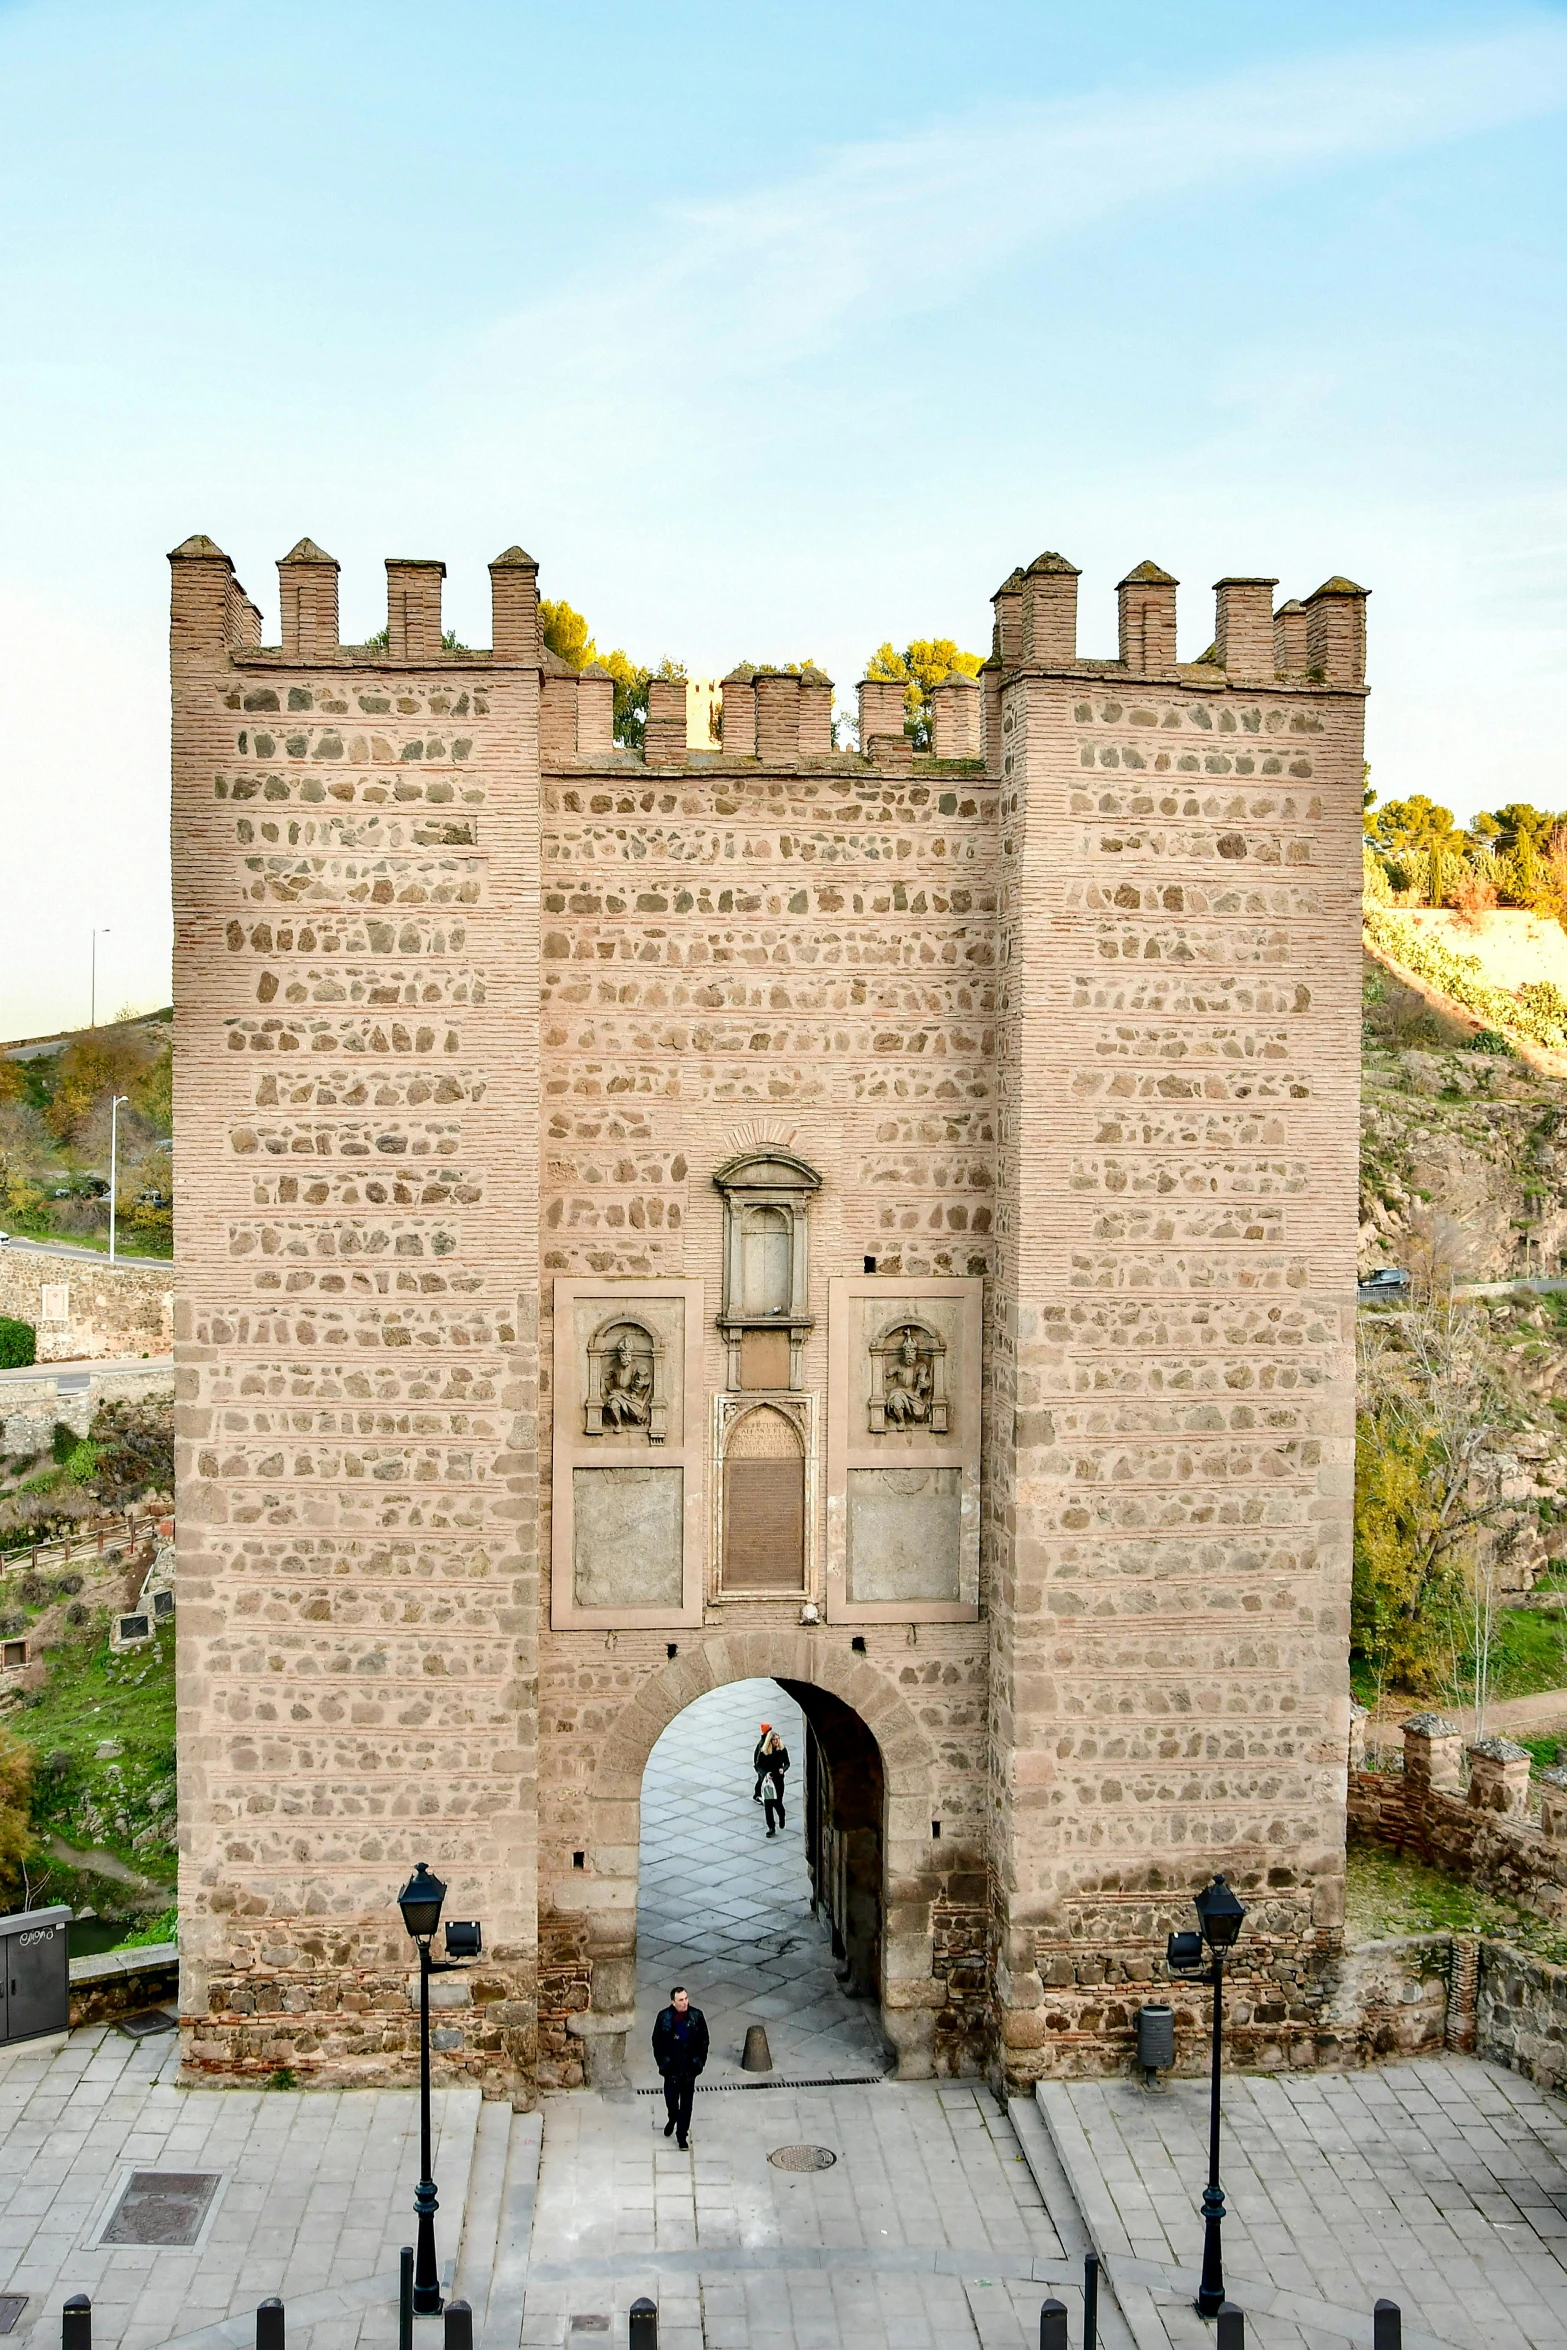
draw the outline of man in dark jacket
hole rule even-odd
[[[663,2081],[667,2117],[664,2136],[676,2135],[679,2149],[687,2150],[695,2082],[708,2060],[709,2030],[702,2011],[691,2007],[685,1987],[676,1985],[671,1991],[671,2004],[658,2015],[652,2034],[653,2055]]]

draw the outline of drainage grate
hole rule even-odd
[[[22,2294],[9,2294],[0,2294],[0,2335],[11,2333],[28,2305],[29,2296]]]
[[[812,2172],[823,2171],[835,2165],[837,2158],[833,2151],[825,2147],[813,2145],[789,2145],[774,2150],[766,2157],[772,2166],[791,2172]]]
[[[140,2038],[177,2030],[177,2017],[163,2009],[155,2008],[131,2013],[116,2019],[117,2027],[122,2033],[133,2038]]]
[[[609,2332],[610,2322],[608,2315],[597,2313],[587,2314],[574,2314],[570,2320],[569,2330],[574,2333],[585,2332]]]
[[[218,2174],[137,2172],[133,2173],[99,2241],[105,2244],[184,2246],[196,2242],[219,2180]]]

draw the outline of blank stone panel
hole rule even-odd
[[[684,1502],[684,1470],[677,1466],[643,1467],[574,1467],[573,1584],[577,1605],[601,1608],[639,1608],[680,1605],[682,1595]]]
[[[956,1602],[960,1596],[962,1470],[956,1467],[852,1469],[848,1472],[847,1594],[852,1603],[875,1604],[907,1600]]]

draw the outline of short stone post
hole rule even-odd
[[[1236,2305],[1227,2301],[1218,2310],[1216,2324],[1216,2350],[1245,2350],[1245,2324],[1243,2311]]]
[[[1441,1715],[1429,1712],[1410,1718],[1401,1725],[1404,1743],[1405,1775],[1409,1793],[1421,1800],[1432,1791],[1461,1792],[1463,1787],[1462,1734]]]
[[[1069,2350],[1068,2333],[1068,2316],[1066,2305],[1056,2297],[1046,2298],[1041,2307],[1039,2340],[1040,2350]]]
[[[1479,1741],[1469,1749],[1470,1772],[1467,1799],[1470,1806],[1513,1818],[1527,1818],[1532,1758],[1527,1749],[1500,1736]]]
[[[1541,1774],[1542,1803],[1540,1821],[1541,1832],[1547,1842],[1567,1846],[1567,1769],[1556,1765]]]
[[[1348,1738],[1348,1768],[1351,1774],[1366,1768],[1366,1723],[1369,1717],[1369,1709],[1352,1700],[1351,1705]]]
[[[446,2303],[444,2312],[443,2350],[473,2350],[473,2319],[471,2306],[465,2299],[455,2298]]]

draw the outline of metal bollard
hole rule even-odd
[[[446,2302],[444,2314],[444,2350],[473,2350],[473,2320],[471,2306],[466,2300],[456,2298]]]
[[[84,2294],[75,2294],[63,2303],[61,2323],[61,2350],[92,2350],[92,2307],[90,2298]]]
[[[414,2250],[410,2245],[400,2248],[399,2270],[398,2350],[413,2350],[413,2300]]]
[[[629,2350],[657,2350],[658,2338],[658,2315],[656,2303],[646,2297],[640,2297],[630,2305],[628,2338]]]
[[[1040,2320],[1040,2350],[1068,2350],[1067,2313],[1065,2304],[1052,2296],[1041,2305]]]
[[[1373,2350],[1402,2350],[1401,2306],[1385,2298],[1376,2302],[1373,2314]]]
[[[285,2338],[285,2317],[284,2304],[280,2298],[273,2296],[259,2304],[256,2311],[256,2350],[284,2350]]]
[[[1245,2350],[1245,2324],[1243,2312],[1238,2306],[1226,2301],[1217,2314],[1216,2337],[1216,2350]]]
[[[1083,2350],[1096,2350],[1098,2335],[1098,2302],[1100,2263],[1097,2254],[1090,2250],[1084,2257],[1084,2305]]]

